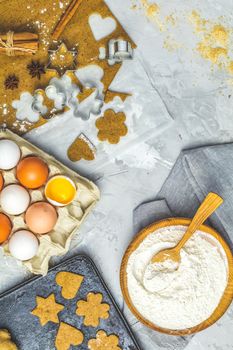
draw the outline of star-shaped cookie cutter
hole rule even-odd
[[[67,72],[69,72],[73,73],[77,68],[77,59],[78,51],[76,50],[69,50],[64,42],[62,42],[56,50],[48,50],[49,56],[49,61],[46,67],[46,70],[51,71],[55,71],[57,72],[59,76],[61,76]],[[69,56],[69,60],[67,64],[66,60],[66,57]]]

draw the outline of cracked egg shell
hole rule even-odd
[[[67,176],[57,175],[59,176],[55,176],[49,180],[45,188],[45,196],[48,201],[52,204],[59,207],[65,206],[71,203],[74,199],[76,195],[77,190],[75,185],[73,181],[68,177]]]

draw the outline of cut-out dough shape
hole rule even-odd
[[[87,87],[92,88],[97,88],[98,90],[99,95],[101,95],[104,88],[104,83],[103,85],[102,80],[104,76],[104,70],[99,66],[95,64],[91,64],[84,67],[77,69],[74,73],[80,83],[81,83],[82,87],[87,88]]]
[[[96,41],[98,41],[106,37],[115,31],[117,26],[116,21],[111,17],[101,18],[103,17],[99,14],[95,13],[96,14],[92,14],[89,18],[89,24],[92,32]]]
[[[96,91],[96,88],[84,88],[84,90],[77,95],[77,97],[80,103],[84,101],[87,98],[93,93]]]
[[[103,105],[103,100],[100,98],[99,97],[98,91],[96,88],[95,91],[87,97],[75,108],[74,112],[74,116],[82,118],[84,120],[88,120],[92,114],[98,115],[101,111],[101,109]]]
[[[115,97],[119,97],[120,98],[122,102],[126,102],[124,101],[128,98],[126,97],[132,96],[131,94],[127,93],[117,92],[109,90],[108,89],[105,95],[105,98],[104,99],[105,103],[108,103],[114,100]]]
[[[68,157],[72,162],[76,162],[81,160],[82,159],[89,161],[94,160],[95,158],[95,148],[88,138],[83,134],[80,134],[71,145],[68,150],[67,153]]]
[[[77,346],[83,343],[84,337],[82,332],[74,327],[63,322],[61,322],[57,335],[56,339],[55,344],[57,350],[69,350],[71,346]]]
[[[16,345],[15,345],[11,339],[11,335],[8,330],[2,329],[0,331],[0,349],[3,350],[16,350],[18,349]]]
[[[68,272],[59,272],[56,276],[56,283],[62,288],[61,291],[62,297],[66,299],[73,299],[76,295],[80,288],[83,281],[84,277],[80,275]]]
[[[101,117],[96,120],[96,126],[98,130],[99,128],[98,137],[100,141],[107,141],[112,144],[116,144],[119,143],[121,137],[126,135],[128,131],[127,127],[125,124],[126,117],[124,113],[123,112],[117,113],[110,109],[105,111],[104,116]]]
[[[53,85],[50,85],[46,87],[45,92],[48,99],[53,101],[54,105],[55,108],[61,110],[65,105],[67,101],[66,100],[66,94],[63,92],[58,91],[57,87]]]
[[[88,348],[91,350],[122,350],[120,346],[119,345],[119,339],[117,335],[112,334],[108,336],[105,331],[101,330],[96,334],[96,338],[94,339],[90,339],[88,343]]]
[[[26,120],[30,122],[31,123],[35,123],[39,121],[40,115],[40,111],[36,112],[32,109],[32,105],[34,100],[34,96],[32,96],[29,92],[25,92],[20,95],[20,99],[18,100],[14,100],[12,103],[12,107],[17,110],[16,111],[16,119],[22,121]],[[40,105],[40,110],[44,112],[45,113],[47,112],[47,108],[43,104],[43,97],[40,97],[38,101],[39,107]]]
[[[87,296],[87,301],[82,300],[78,301],[77,306],[76,314],[79,316],[84,316],[84,320],[83,322],[85,326],[99,327],[98,326],[101,318],[102,319],[108,319],[109,317],[109,313],[110,307],[107,303],[102,303],[102,298],[103,300],[102,294],[98,293],[97,294],[91,293],[90,292]]]
[[[62,311],[64,308],[64,306],[56,302],[54,294],[51,294],[51,295],[46,298],[45,298],[38,296],[36,297],[37,305],[35,309],[30,313],[37,317],[38,317],[41,325],[42,326],[46,325],[48,322],[59,323],[58,313]]]
[[[63,94],[57,94],[57,96],[54,90],[55,97],[51,94],[51,89],[55,90],[57,88],[53,87],[55,86],[49,85],[45,90],[39,89],[35,91],[35,96],[34,94],[35,99],[32,105],[32,109],[36,111],[39,111],[41,115],[44,119],[49,119],[56,115],[63,113],[70,109],[66,106],[64,106],[65,95]],[[40,102],[41,100],[44,106],[45,104],[46,109],[42,110],[40,107]],[[39,101],[39,106],[38,104]]]

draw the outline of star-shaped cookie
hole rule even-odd
[[[37,305],[35,309],[30,313],[38,317],[41,325],[42,326],[46,325],[49,322],[59,323],[58,313],[64,309],[64,306],[56,302],[54,294],[52,294],[45,298],[38,296],[36,298]]]

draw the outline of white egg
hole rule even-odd
[[[3,189],[0,195],[0,204],[4,212],[10,215],[17,215],[21,214],[26,211],[30,203],[30,196],[27,190],[21,186],[14,184],[10,185],[9,185]]]
[[[0,169],[7,170],[9,170],[13,168],[17,165],[19,161],[21,156],[21,152],[19,146],[13,141],[7,139],[3,139],[1,140],[0,141]]]
[[[24,261],[31,259],[36,255],[39,247],[39,242],[37,238],[34,234],[29,231],[25,230],[21,230],[13,234],[9,241],[9,250],[12,256],[19,260]]]

